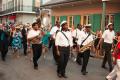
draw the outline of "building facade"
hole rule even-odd
[[[32,23],[34,20],[35,22],[36,17],[36,13],[39,13],[40,0],[0,0],[0,23],[8,22],[19,23],[17,24],[21,23],[19,24],[23,23],[21,24]]]
[[[78,25],[76,24],[80,24],[84,25],[89,23],[92,24],[92,30],[95,31],[100,30],[101,28],[102,12],[103,4],[102,0],[50,0],[45,4],[41,5],[41,9],[48,8],[52,10],[52,16],[51,14],[52,21],[52,25],[54,25],[56,21],[60,21],[61,22],[63,20],[67,20],[69,28],[70,27],[76,28],[75,27]],[[119,3],[120,5],[120,0],[110,0],[106,2],[106,9],[105,22],[105,26],[106,25],[110,22],[114,24],[114,27],[115,31],[120,31],[120,7]],[[103,27],[105,28],[107,26]]]

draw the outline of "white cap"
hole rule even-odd
[[[107,28],[111,25],[114,23],[108,23]]]
[[[85,27],[91,27],[91,24],[86,24]]]
[[[62,21],[60,25],[61,25],[61,28],[63,24],[67,23],[67,21]]]

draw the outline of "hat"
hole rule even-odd
[[[61,28],[63,24],[67,23],[67,21],[62,21],[60,25],[61,25]]]
[[[108,26],[113,25],[113,23],[108,23],[107,27],[110,27]]]
[[[17,26],[14,28],[19,29],[20,29],[20,26]]]
[[[86,23],[85,28],[91,28],[91,24],[87,24]]]

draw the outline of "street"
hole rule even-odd
[[[4,62],[0,60],[0,80],[64,80],[64,79],[65,78],[61,78],[61,79],[57,77],[56,72],[56,65],[55,65],[53,60],[52,57],[52,53],[47,54],[46,58],[44,59],[42,55],[40,59],[39,60],[39,68],[38,70],[34,70],[33,67],[32,60],[31,62],[29,57],[27,57],[23,56],[22,51],[19,58],[13,58],[12,52],[10,50],[7,56],[6,62]],[[67,66],[67,70],[66,71],[68,78],[66,79],[65,80],[105,80],[105,77],[108,73],[108,71],[101,68],[101,61],[103,60],[90,58],[89,63],[87,68],[88,74],[85,76],[84,77],[81,73],[81,66],[77,65],[76,63],[71,60],[69,60],[69,62]]]

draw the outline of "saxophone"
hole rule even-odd
[[[95,39],[94,37],[93,41],[90,42],[79,49],[79,52],[82,53],[85,51],[90,49],[93,44],[94,46],[94,42],[96,39],[96,34],[92,31],[90,33],[95,36]]]
[[[85,45],[79,49],[79,52],[82,53],[87,50],[89,50],[92,45],[94,44],[94,40],[90,42],[86,45]]]

